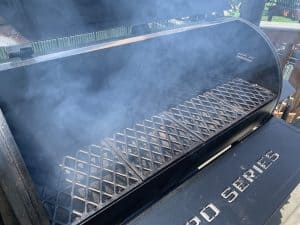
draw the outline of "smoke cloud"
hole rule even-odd
[[[48,179],[45,174],[52,173],[65,155],[74,155],[79,148],[92,144],[99,144],[103,138],[112,136],[116,132],[127,127],[131,127],[136,123],[166,110],[209,89],[243,74],[243,78],[254,79],[250,71],[255,67],[260,69],[270,66],[270,52],[263,50],[265,46],[260,37],[253,34],[253,30],[237,22],[161,37],[146,41],[122,46],[81,55],[38,64],[4,72],[0,78],[0,104],[7,118],[28,167],[36,183],[42,183],[41,179]],[[195,8],[194,1],[189,2],[176,0],[173,5],[168,1],[158,1],[154,3],[155,10],[147,10],[144,5],[140,3],[136,5],[126,2],[115,8],[106,1],[102,1],[106,4],[105,13],[99,13],[99,17],[109,15],[113,18],[120,16],[119,24],[129,11],[132,13],[126,22],[140,21],[147,21],[155,15],[159,18],[164,11],[169,12],[165,15],[186,15],[195,14],[199,8]],[[46,4],[53,12],[63,7],[69,20],[52,19],[68,24],[74,16],[82,17],[80,28],[91,27],[90,22],[86,21],[78,7],[72,3],[54,6],[48,0]],[[240,52],[245,53],[255,60],[251,63],[242,61],[235,56]],[[198,1],[198,7],[205,7],[204,1]],[[253,48],[250,46],[260,46],[262,50]],[[42,9],[36,8],[35,10],[42,12]],[[178,9],[184,9],[178,14]],[[216,5],[218,1],[211,2]]]

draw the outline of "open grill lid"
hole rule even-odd
[[[1,168],[5,168],[1,186],[8,199],[9,203],[20,223],[33,224],[68,224],[86,223],[107,225],[119,223],[178,184],[187,176],[194,172],[200,164],[229,145],[239,141],[265,122],[270,117],[279,97],[281,89],[281,76],[277,57],[270,43],[259,29],[244,21],[236,19],[226,19],[124,39],[65,52],[52,54],[3,65],[0,77],[0,106],[4,115],[1,119]],[[15,145],[6,123],[6,119],[19,149]],[[20,177],[17,188],[13,177]],[[37,191],[32,190],[31,178]],[[12,158],[16,166],[11,166]],[[42,202],[43,207],[36,207]]]
[[[2,1],[3,6],[0,9],[2,15],[6,15],[6,18],[18,28],[26,37],[36,39],[48,39],[95,31],[101,29],[124,25],[134,25],[147,23],[164,19],[169,19],[200,15],[209,15],[215,12],[219,13],[226,9],[230,8],[227,0],[212,0],[208,1],[202,0],[191,0],[187,1],[181,0],[155,0],[151,1],[143,0],[133,0],[129,1],[123,0],[68,0],[62,1],[58,0],[50,1],[28,0],[16,0],[12,1]]]

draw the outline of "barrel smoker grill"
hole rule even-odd
[[[2,124],[8,123],[18,147],[12,150],[1,146],[2,161],[9,164],[9,159],[5,158],[5,154],[13,155],[18,171],[9,167],[0,174],[5,174],[1,186],[10,208],[20,224],[72,224],[118,224],[124,222],[143,208],[159,198],[196,171],[198,166],[226,147],[238,142],[269,119],[277,102],[281,88],[281,76],[277,57],[272,47],[261,31],[244,21],[235,19],[226,19],[163,32],[148,34],[93,46],[71,52],[62,53],[51,60],[43,56],[33,59],[27,59],[17,64],[6,63],[2,69],[0,87],[1,107],[4,115]],[[44,135],[53,135],[48,129],[58,117],[52,102],[43,105],[43,101],[53,97],[49,90],[64,90],[58,101],[81,91],[97,96],[97,102],[87,103],[80,102],[82,108],[90,109],[102,108],[89,116],[99,127],[93,132],[92,144],[87,144],[87,139],[80,140],[81,133],[80,128],[77,133],[79,141],[66,146],[57,144],[65,141],[58,138],[62,135],[60,129],[49,144],[45,142],[46,138],[39,139],[39,131]],[[85,89],[67,85],[69,81],[81,79],[83,71],[88,82]],[[22,178],[24,189],[20,190],[13,185],[19,182],[8,176],[11,172]],[[2,125],[1,141],[10,136],[7,126]],[[28,90],[36,88],[40,91],[37,96],[28,97]],[[52,145],[61,147],[48,152],[43,147]],[[122,111],[113,112],[119,104],[124,107],[124,101],[128,101]],[[111,113],[114,113],[114,120],[101,120]],[[21,199],[11,198],[10,191],[15,191]],[[76,110],[69,113],[77,124]],[[21,221],[27,213],[28,221]],[[80,149],[75,151],[66,148]],[[138,98],[131,102],[132,97]],[[110,129],[106,124],[111,123]],[[107,110],[102,109],[103,104]],[[79,126],[89,125],[83,123]]]

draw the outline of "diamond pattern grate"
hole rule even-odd
[[[44,205],[53,224],[67,224],[74,223],[92,212],[101,208],[121,194],[122,194],[129,190],[140,182],[141,180],[111,149],[104,145],[98,146],[92,145],[87,148],[78,151],[75,157],[68,156],[64,158],[64,162],[61,166],[61,174],[59,184],[59,191],[49,198],[44,199]]]
[[[241,112],[221,102],[217,99],[211,96],[204,94],[191,99],[176,107],[172,108],[168,111],[168,115],[174,118],[179,123],[183,124],[191,130],[195,132],[202,140],[206,141],[213,135],[218,132],[227,127],[238,119],[246,113]]]
[[[134,129],[126,129],[122,132],[115,134],[113,139],[111,139],[112,146],[115,148],[115,151],[121,153],[122,157],[134,168],[141,177],[145,178],[150,175],[155,171],[173,161],[181,155],[191,149],[191,147],[201,143],[201,140],[191,132],[184,128],[179,126],[164,115],[156,116],[135,125]]]
[[[40,190],[42,200],[45,208],[53,225],[76,224],[92,213],[102,208],[139,184],[157,171],[173,162],[181,156],[202,144],[221,131],[229,127],[244,116],[273,99],[274,93],[259,86],[240,79],[235,79],[187,101],[165,112],[136,124],[131,128],[127,128],[120,132],[114,134],[112,138],[108,138],[99,145],[92,145],[79,151],[73,156],[66,156],[63,161],[54,179],[48,181],[49,185],[44,185]]]
[[[210,94],[232,106],[237,107],[235,108],[243,111],[249,112],[261,106],[267,102],[274,97],[274,94],[270,91],[261,87],[258,85],[250,83],[241,79],[235,79],[228,83],[222,85],[208,92]]]

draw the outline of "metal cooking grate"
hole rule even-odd
[[[228,105],[221,102],[217,99],[207,94],[204,94],[183,103],[175,108],[172,108],[168,111],[168,115],[174,118],[178,123],[182,124],[187,127],[191,130],[195,132],[201,139],[205,141],[209,139],[212,135],[219,131],[220,131],[240,118],[244,113],[237,110]]]
[[[114,153],[111,149],[104,145],[99,146],[91,145],[88,148],[78,151],[75,157],[68,156],[64,158],[64,162],[61,166],[62,175],[61,173],[58,190],[63,190],[58,192],[53,196],[44,200],[44,205],[54,225],[63,224],[69,224],[79,220],[91,212],[98,210],[118,196],[129,190],[142,180]]]
[[[197,144],[199,145],[202,142],[193,133],[184,128],[179,126],[164,115],[155,116],[148,120],[145,120],[141,123],[135,125],[134,129],[125,129],[123,132],[115,134],[111,142],[116,152],[120,153],[127,162],[138,172],[141,177],[145,178],[161,167],[165,166],[189,150]]]
[[[216,134],[230,126],[248,113],[270,101],[275,95],[268,90],[240,79],[236,79],[193,98],[165,112],[136,124],[133,128],[127,128],[113,135],[113,138],[107,139],[100,145],[92,145],[85,149],[78,151],[74,157],[66,156],[60,168],[60,174],[57,174],[58,180],[49,180],[51,184],[44,187],[41,196],[46,210],[53,225],[75,224],[91,213],[98,210],[130,190],[157,171],[168,165],[181,156],[203,143]]]
[[[249,112],[261,106],[267,102],[274,97],[274,94],[270,91],[264,88],[263,88],[256,84],[252,84],[248,82],[241,79],[235,79],[228,83],[222,85],[208,92],[208,93],[229,104],[237,109],[247,112]]]

